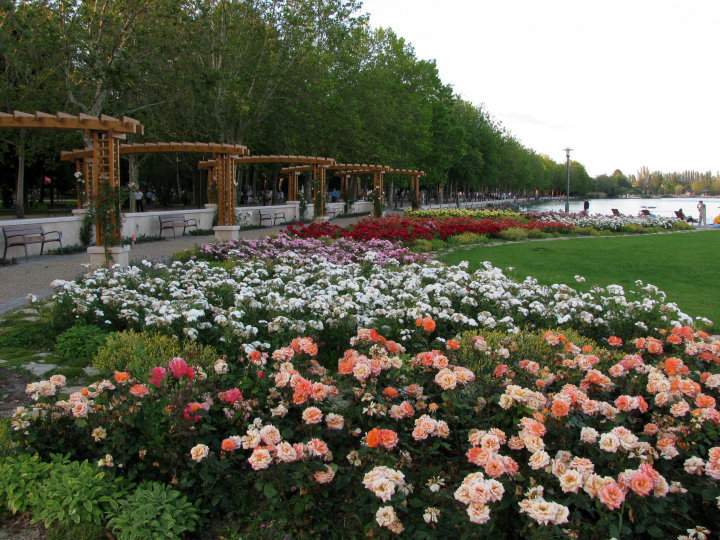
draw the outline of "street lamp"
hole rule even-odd
[[[566,161],[567,183],[566,196],[565,209],[565,213],[569,213],[569,204],[570,182],[570,152],[573,150],[569,147],[564,149],[566,153]]]

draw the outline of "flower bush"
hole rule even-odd
[[[533,538],[677,537],[687,531],[720,530],[720,412],[720,341],[684,325],[632,340],[609,334],[597,341],[578,341],[558,330],[539,331],[523,341],[518,335],[471,332],[441,340],[434,319],[424,316],[413,323],[404,346],[371,329],[360,329],[330,370],[318,362],[322,348],[311,338],[299,337],[267,353],[249,352],[236,361],[220,360],[207,372],[178,358],[153,369],[149,380],[138,380],[126,371],[58,400],[63,381],[50,379],[27,388],[35,403],[17,411],[12,421],[18,443],[45,456],[61,448],[74,458],[97,460],[98,467],[129,477],[172,483],[205,511],[207,522],[232,522],[239,534],[272,537],[376,537],[402,535],[412,538],[478,537]]]
[[[406,211],[405,215],[409,217],[431,218],[444,217],[465,217],[479,219],[502,219],[523,220],[524,218],[522,213],[513,210],[505,209],[494,209],[490,208],[482,209],[450,208],[442,208],[440,209],[429,209]]]
[[[255,240],[245,240],[216,244],[204,244],[201,249],[201,256],[211,260],[245,260],[249,258],[256,258],[273,261],[282,261],[292,257],[321,257],[335,264],[369,261],[382,265],[423,261],[428,257],[415,253],[397,243],[386,240],[355,241],[350,239],[341,238],[334,242],[323,241],[310,237],[292,237],[286,234],[281,234],[277,236]],[[324,234],[320,236],[334,236]]]
[[[559,222],[531,220],[521,220],[502,218],[476,219],[472,217],[418,217],[388,216],[390,217],[364,219],[346,229],[328,224],[293,225],[288,227],[288,232],[301,238],[342,237],[365,241],[376,239],[409,242],[420,239],[428,239],[438,238],[444,240],[463,233],[471,233],[498,236],[501,231],[511,228],[535,229],[547,232],[563,233],[571,231],[571,226]]]
[[[573,227],[589,227],[598,230],[620,231],[629,226],[638,226],[644,228],[672,229],[677,228],[690,228],[684,221],[676,218],[657,216],[645,216],[641,217],[627,216],[619,216],[572,214],[567,214],[560,212],[527,212],[528,218],[542,222],[560,223]]]
[[[338,352],[359,327],[377,326],[390,338],[404,342],[408,321],[431,315],[442,333],[450,334],[474,328],[501,329],[517,332],[522,328],[568,327],[591,337],[611,333],[627,338],[653,333],[672,324],[690,324],[694,322],[655,287],[640,282],[631,291],[615,285],[579,292],[566,285],[545,286],[530,278],[517,283],[489,264],[470,274],[465,263],[452,267],[434,261],[382,266],[370,262],[335,265],[322,257],[289,253],[285,260],[273,262],[253,258],[234,265],[220,267],[203,261],[175,262],[169,265],[146,262],[126,268],[99,269],[74,282],[56,282],[55,315],[64,320],[76,320],[118,330],[151,330],[212,345],[221,353],[235,353],[239,347],[262,350],[277,346],[299,334],[311,335]]]

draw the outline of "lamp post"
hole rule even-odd
[[[573,150],[569,147],[564,149],[566,153],[566,161],[567,183],[566,196],[565,209],[565,213],[569,213],[569,204],[570,182],[570,152]]]

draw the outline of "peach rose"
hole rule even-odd
[[[303,411],[302,416],[303,421],[307,424],[311,425],[318,424],[322,421],[323,417],[323,413],[319,408],[315,407],[308,407]]]

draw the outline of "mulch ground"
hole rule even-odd
[[[16,407],[27,404],[29,400],[25,393],[25,388],[30,379],[26,376],[5,368],[0,368],[0,417],[10,417],[16,408]]]

